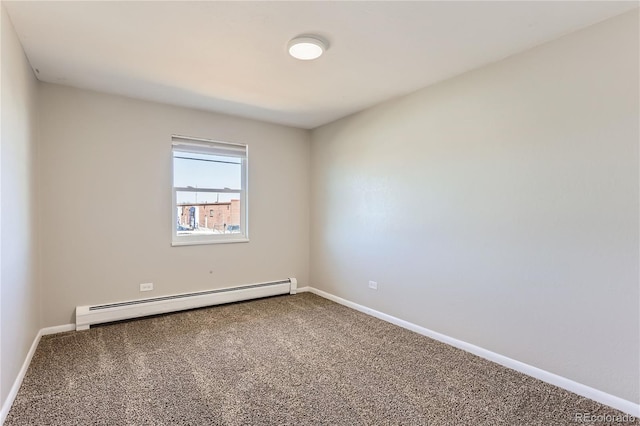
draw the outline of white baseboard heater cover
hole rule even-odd
[[[76,307],[76,331],[89,329],[90,325],[165,313],[216,305],[271,296],[287,294],[297,294],[297,281],[294,277],[285,280],[203,291],[150,298],[98,305]]]

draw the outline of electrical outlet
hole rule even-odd
[[[153,284],[154,283],[143,283],[139,285],[140,289],[140,292],[148,291],[152,291],[154,287]]]
[[[368,286],[371,289],[377,290],[378,286],[378,283],[374,281],[369,281]]]

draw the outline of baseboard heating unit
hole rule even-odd
[[[296,294],[297,288],[297,281],[294,277],[284,280],[203,291],[150,298],[98,305],[76,307],[76,330],[87,330],[91,325],[153,315],[234,302],[286,294]]]

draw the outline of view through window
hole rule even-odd
[[[246,239],[246,174],[247,152],[245,145],[232,144],[173,137],[173,181],[174,219],[175,228],[173,238],[174,244],[188,244],[214,242],[225,242]]]

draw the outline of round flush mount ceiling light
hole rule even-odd
[[[322,55],[329,45],[320,37],[313,35],[302,35],[304,36],[299,36],[291,40],[288,45],[288,52],[293,57],[300,60],[311,60],[316,59]]]

